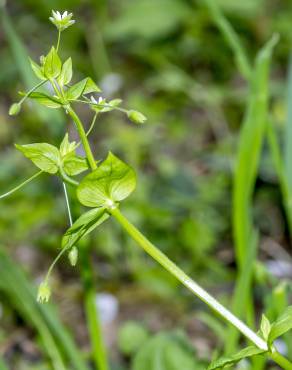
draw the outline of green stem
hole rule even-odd
[[[278,352],[276,351],[269,354],[270,356],[274,361],[275,362],[284,369],[287,370],[292,370],[292,363],[289,361]]]
[[[19,102],[19,104],[22,104],[32,92],[33,92],[46,83],[49,80],[43,80],[28,91],[27,92],[22,98]]]
[[[153,258],[174,276],[184,285],[218,314],[234,326],[246,337],[256,345],[259,349],[267,350],[267,343],[261,338],[215,299],[210,295],[186,274],[175,264],[157,248],[131,223],[123,215],[118,208],[114,208],[108,210],[135,241]]]
[[[90,253],[88,248],[82,248],[80,255],[82,266],[81,270],[85,293],[85,310],[92,348],[93,355],[93,359],[98,370],[108,370],[108,365],[106,351],[102,335],[102,331],[95,300],[94,276],[93,267],[90,261]],[[97,165],[91,150],[83,125],[81,121],[73,109],[69,106],[68,112],[75,124],[84,148],[88,162],[92,171],[96,169]]]
[[[97,167],[96,163],[89,144],[83,125],[79,118],[75,112],[71,107],[68,107],[68,112],[75,124],[81,140],[85,151],[88,162],[92,170],[95,170]]]
[[[58,37],[57,41],[56,50],[58,52],[60,44],[61,34],[61,32],[62,31],[58,30]]]
[[[78,186],[79,183],[71,177],[68,176],[65,172],[61,166],[59,170],[60,172],[60,174],[62,178],[65,182],[74,186]]]
[[[41,174],[44,172],[41,170],[17,186],[9,191],[1,195],[0,194],[0,199],[2,199],[10,195],[18,190],[27,184],[32,181]]]

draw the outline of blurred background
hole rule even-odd
[[[73,12],[77,23],[62,35],[62,58],[73,57],[74,80],[88,76],[97,81],[107,99],[123,98],[123,106],[141,111],[148,117],[147,125],[135,126],[117,112],[101,115],[91,136],[91,144],[96,157],[102,159],[110,149],[135,168],[138,174],[138,189],[123,205],[124,212],[155,244],[182,268],[222,302],[230,307],[237,274],[232,233],[232,181],[239,134],[248,95],[248,86],[238,71],[232,53],[203,0],[50,0],[13,0],[1,5],[0,46],[0,156],[0,192],[3,193],[33,174],[36,170],[14,147],[14,143],[49,142],[58,146],[67,129],[72,139],[77,139],[73,126],[63,113],[26,103],[20,115],[8,117],[9,105],[18,99],[17,93],[34,85],[35,79],[27,58],[28,53],[35,61],[56,41],[56,30],[48,20],[52,9]],[[52,303],[40,307],[35,301],[36,288],[59,250],[62,235],[69,225],[61,183],[58,177],[43,176],[0,203],[0,356],[0,369],[41,370],[52,369],[52,349],[54,345],[68,361],[68,369],[81,369],[91,351],[84,316],[80,267],[72,268],[64,257],[52,275]],[[180,370],[205,369],[209,361],[224,348],[226,325],[136,246],[113,220],[108,220],[85,241],[91,245],[96,275],[96,295],[112,369],[158,370],[153,357],[163,354],[162,370]],[[263,148],[253,199],[252,215],[260,236],[257,260],[254,264],[253,294],[256,323],[262,311],[268,312],[272,319],[291,299],[292,262],[288,222],[285,215],[279,183],[269,147],[265,141]],[[237,32],[252,61],[257,51],[276,31],[281,36],[272,60],[270,88],[270,111],[281,149],[285,151],[289,57],[292,40],[291,24],[292,2],[280,0],[216,0],[220,7]],[[71,192],[74,219],[83,211]],[[79,106],[78,111],[88,126],[91,118],[90,113]],[[285,354],[289,348],[291,336],[278,344]]]

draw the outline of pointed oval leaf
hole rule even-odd
[[[34,92],[30,94],[29,97],[30,98],[37,101],[39,103],[49,108],[57,109],[62,107],[62,104],[58,98],[49,96],[49,95],[42,93],[38,92]]]
[[[32,69],[35,74],[39,79],[44,81],[47,80],[46,75],[45,77],[43,68],[36,63],[31,59],[28,60],[30,60],[30,64]]]
[[[57,173],[58,171],[60,161],[60,157],[58,149],[54,146],[50,144],[46,143],[36,143],[32,144],[22,145],[15,144],[16,148],[22,152],[24,156],[31,160],[36,166],[42,170],[51,174]]]
[[[282,335],[288,331],[292,329],[292,306],[290,306],[286,308],[286,309],[280,317],[272,324],[270,332],[268,338],[268,344],[271,345],[274,341],[274,340]]]
[[[62,67],[61,72],[58,78],[58,81],[61,86],[63,86],[69,84],[72,78],[72,60],[70,56],[64,63]]]
[[[47,78],[57,78],[59,75],[61,71],[62,65],[61,61],[54,46],[53,46],[47,56],[45,57],[44,62],[44,73]]]
[[[75,84],[68,89],[65,94],[67,99],[70,100],[75,100],[79,98],[83,93],[87,82],[87,78],[85,79],[84,79]]]
[[[74,154],[72,155],[69,153],[63,160],[63,168],[67,175],[71,176],[75,176],[87,170],[88,170],[88,164],[86,159],[81,157]]]
[[[268,340],[269,334],[271,329],[271,325],[270,322],[267,317],[263,314],[262,317],[260,327],[260,331],[264,340]]]
[[[64,235],[62,239],[62,248],[70,248],[74,246],[82,237],[88,234],[92,231],[110,217],[104,208],[97,208],[99,209],[94,209],[87,212],[77,219],[74,223],[67,231]]]
[[[264,354],[262,353],[268,352],[253,346],[249,346],[242,350],[236,354],[226,357],[222,357],[219,359],[214,361],[208,366],[207,370],[221,369],[225,367],[231,366],[237,363],[242,360],[242,359],[251,357],[257,355]]]
[[[77,197],[82,204],[89,207],[106,207],[110,205],[114,202],[118,202],[126,198],[134,191],[136,184],[136,176],[133,169],[110,152],[109,153],[105,161],[94,171],[88,175],[82,180],[77,189]]]

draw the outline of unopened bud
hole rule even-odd
[[[11,105],[9,111],[9,115],[16,115],[20,112],[21,108],[21,104],[17,103],[15,103]]]
[[[139,112],[134,110],[131,110],[127,112],[128,118],[133,122],[139,124],[143,124],[147,119],[143,114]]]
[[[74,266],[76,266],[78,259],[78,250],[76,246],[72,247],[68,255],[69,260],[71,265]]]
[[[37,301],[40,303],[46,303],[49,301],[51,294],[51,290],[47,282],[48,281],[43,281],[39,286],[38,290]]]

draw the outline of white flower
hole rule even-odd
[[[98,104],[100,105],[104,103],[105,103],[105,99],[104,98],[100,96],[98,100],[98,101],[93,97],[95,96],[91,96],[90,98],[92,103],[94,104]]]
[[[63,31],[64,30],[76,22],[74,21],[76,20],[72,20],[73,13],[68,13],[68,11],[63,12],[63,14],[62,14],[58,11],[56,11],[52,10],[52,17],[49,17],[49,20],[56,26],[59,31]]]

